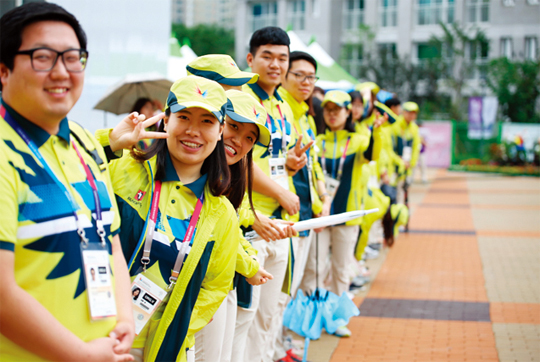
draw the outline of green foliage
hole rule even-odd
[[[487,73],[486,84],[496,95],[504,115],[514,122],[529,122],[540,123],[540,114],[535,112],[535,105],[540,94],[540,61],[512,61],[504,57],[491,60],[487,68]]]
[[[234,59],[234,48],[235,44],[234,31],[225,29],[215,25],[210,25],[200,24],[190,28],[187,27],[183,24],[172,24],[172,31],[181,44],[185,44],[185,38],[189,41],[194,52],[199,56],[209,54],[226,54],[231,55]]]

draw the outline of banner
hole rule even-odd
[[[493,138],[494,128],[497,113],[498,101],[496,97],[470,97],[469,102],[468,121],[469,119],[468,138],[472,139]]]
[[[420,132],[425,141],[425,151],[426,163],[428,167],[437,167],[446,168],[450,166],[451,160],[452,138],[452,123],[449,121],[430,121],[428,122],[423,122],[420,128]]]

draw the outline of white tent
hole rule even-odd
[[[320,78],[316,85],[326,90],[339,89],[339,90],[350,91],[354,88],[354,86],[358,81],[343,69],[322,47],[319,43],[314,42],[307,46],[294,31],[287,31],[290,39],[290,51],[302,51],[307,53],[314,57],[317,62],[317,74]]]
[[[167,67],[167,76],[170,80],[175,81],[178,79],[187,75],[186,66],[189,63],[193,60],[197,58],[197,56],[190,47],[186,44],[180,47],[178,41],[174,36],[169,39],[170,50]]]

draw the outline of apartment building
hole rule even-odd
[[[489,46],[479,46],[471,45],[466,48],[466,57],[473,59],[479,64],[484,63],[489,59],[504,56],[513,59],[539,59],[540,23],[540,0],[267,0],[237,0],[236,27],[236,48],[237,60],[242,64],[248,51],[249,38],[254,31],[265,26],[272,25],[294,30],[304,42],[309,43],[313,36],[333,58],[337,60],[355,77],[360,77],[359,69],[367,54],[378,54],[377,49],[385,49],[401,58],[406,57],[415,62],[431,56],[427,43],[433,35],[443,35],[439,22],[448,24],[456,22],[472,32],[474,28],[481,29],[487,37]],[[478,72],[473,72],[471,78],[478,78],[482,75]]]

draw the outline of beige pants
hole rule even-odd
[[[354,252],[355,242],[356,244],[359,229],[359,225],[349,226],[340,226],[328,227],[318,234],[318,279],[319,287],[324,287],[323,283],[325,265],[329,260],[332,278],[328,289],[339,296],[341,296],[343,292],[348,291],[350,283],[349,263]],[[314,238],[310,248],[310,253],[308,258],[304,275],[300,288],[307,291],[313,291],[316,287],[316,274],[317,270],[316,253],[316,238]]]
[[[232,355],[235,362],[268,362],[273,361],[267,355],[267,351],[273,347],[273,320],[278,311],[279,298],[287,269],[289,250],[289,238],[276,241],[268,242],[263,240],[254,242],[253,246],[258,252],[257,256],[260,263],[274,278],[263,285],[253,287],[252,304],[250,309],[238,308]]]
[[[218,362],[231,362],[232,346],[235,326],[237,306],[236,290],[232,290],[215,313],[211,322],[195,335],[195,362],[202,362],[213,361]]]
[[[309,235],[305,237],[297,237],[293,238],[294,262],[293,276],[290,296],[284,293],[281,293],[279,299],[279,317],[275,317],[275,325],[273,329],[276,336],[274,343],[273,350],[269,350],[269,355],[272,351],[274,353],[270,357],[275,361],[285,357],[286,355],[286,348],[283,342],[284,335],[283,314],[291,298],[295,298],[299,286],[303,278],[305,268],[310,251],[310,246],[316,232],[310,231]]]

